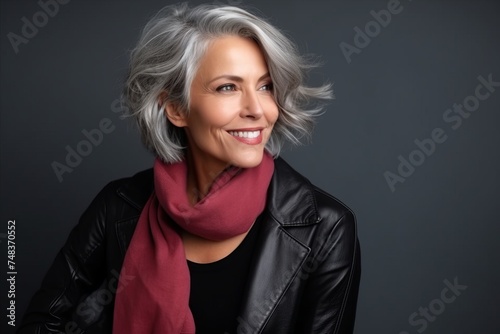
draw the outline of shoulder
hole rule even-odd
[[[324,245],[325,242],[333,243],[341,241],[343,246],[354,251],[357,241],[357,227],[355,213],[339,199],[314,185],[304,176],[299,173],[281,158],[276,158],[275,163],[275,173],[270,188],[270,198],[268,207],[272,215],[283,227],[287,228],[290,232],[309,246],[317,242]]]
[[[318,215],[319,219],[318,226],[321,235],[328,240],[331,245],[342,246],[343,250],[346,254],[354,255],[358,242],[357,223],[355,214],[350,208],[338,199],[319,188],[314,186],[317,203]]]
[[[336,222],[337,227],[343,227],[348,228],[354,231],[356,224],[356,217],[353,211],[345,204],[342,201],[318,187],[313,185],[315,197],[316,198],[318,214],[320,220],[332,222]]]
[[[270,195],[272,199],[271,205],[279,219],[287,224],[295,224],[295,225],[316,223],[325,218],[329,218],[329,220],[338,220],[344,216],[350,220],[356,220],[353,211],[345,204],[337,198],[313,184],[304,176],[291,167],[290,165],[281,158],[275,159],[275,172],[270,187]]]
[[[123,178],[112,181],[105,186],[99,195],[104,196],[111,200],[123,201],[132,206],[138,209],[142,209],[153,191],[153,169],[148,169],[139,172],[130,177]]]
[[[82,217],[89,216],[99,216],[101,221],[115,221],[125,219],[139,215],[147,201],[153,190],[153,172],[151,168],[143,171],[139,172],[132,176],[111,181],[106,185],[101,190],[94,199],[85,212]]]
[[[152,168],[141,171],[130,177],[119,179],[111,182],[105,187],[105,191],[112,194],[123,201],[139,210],[143,208],[153,191],[154,176]]]
[[[79,223],[72,230],[66,244],[66,249],[72,250],[71,253],[79,253],[83,259],[90,259],[92,254],[97,254],[93,257],[100,257],[98,250],[107,242],[113,243],[118,242],[120,248],[124,251],[128,242],[132,235],[141,212],[153,190],[153,175],[152,170],[147,170],[138,173],[130,177],[118,179],[110,182],[100,191],[80,217]]]

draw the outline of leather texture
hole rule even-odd
[[[268,191],[267,202],[241,309],[239,315],[237,333],[287,334],[333,333],[340,334],[353,332],[360,275],[360,252],[355,217],[351,210],[335,198],[316,187],[294,170],[282,159],[278,157],[275,161],[275,171]],[[122,266],[125,253],[130,242],[142,208],[153,191],[153,174],[151,169],[139,173],[134,176],[109,183],[92,202],[70,234],[44,279],[41,288],[34,294],[17,333],[111,333],[114,298],[117,289],[125,289],[129,281],[134,279]]]

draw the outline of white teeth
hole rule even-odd
[[[260,131],[229,131],[229,135],[230,134],[233,136],[245,138],[249,138],[250,139],[258,137],[260,135]]]

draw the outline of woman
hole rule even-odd
[[[64,332],[69,333],[340,333],[352,333],[353,329],[360,271],[359,249],[353,213],[339,201],[312,185],[277,156],[284,141],[297,142],[299,137],[310,132],[314,117],[322,110],[305,107],[314,99],[328,99],[331,94],[329,85],[313,89],[303,85],[303,77],[309,66],[298,54],[292,43],[270,24],[240,8],[229,6],[206,5],[193,8],[181,5],[164,8],[148,23],[132,56],[125,96],[140,129],[144,143],[157,157],[153,169],[108,184],[94,200],[70,235],[33,299],[23,320],[20,333]]]

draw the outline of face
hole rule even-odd
[[[273,97],[272,83],[264,56],[256,43],[249,39],[233,36],[219,38],[213,41],[200,61],[200,66],[191,86],[190,110],[187,116],[179,112],[176,119],[169,118],[174,124],[185,128],[188,140],[188,148],[190,156],[196,165],[215,172],[219,171],[230,165],[246,168],[254,167],[260,164],[265,147],[278,116],[278,108]]]

